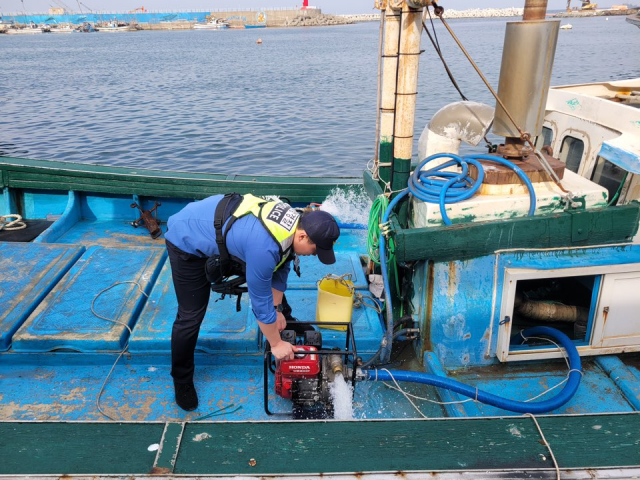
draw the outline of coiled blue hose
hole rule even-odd
[[[489,161],[503,165],[512,169],[526,185],[530,196],[529,216],[533,216],[536,208],[536,199],[534,189],[530,180],[522,170],[515,164],[500,157],[489,155],[470,155],[463,157],[453,154],[436,154],[427,158],[415,169],[408,182],[408,190],[417,198],[425,202],[439,204],[442,218],[445,224],[450,225],[452,224],[446,212],[446,204],[459,202],[467,199],[474,195],[480,187],[484,179],[484,171],[479,160]],[[424,166],[430,162],[440,158],[450,158],[449,161],[428,170],[422,170]],[[469,176],[469,165],[474,165],[479,175],[475,181]],[[445,171],[449,166],[459,165],[462,171],[458,173]]]
[[[452,224],[446,212],[446,204],[459,202],[473,196],[480,187],[484,178],[484,171],[479,160],[490,161],[504,165],[514,170],[527,186],[530,198],[529,216],[533,216],[536,208],[536,197],[532,183],[523,171],[513,163],[499,157],[491,155],[470,155],[463,157],[448,153],[429,156],[415,169],[408,182],[408,188],[399,193],[389,204],[382,220],[382,224],[386,224],[394,208],[409,192],[417,198],[427,203],[439,203],[442,219],[447,226]],[[380,262],[384,285],[387,322],[387,329],[381,345],[380,362],[384,364],[389,362],[392,349],[392,342],[393,314],[391,302],[390,289],[386,265],[385,241],[384,232],[381,231],[379,244],[380,254]],[[424,172],[422,168],[428,163],[439,158],[449,158],[452,160]],[[473,165],[477,169],[478,177],[475,182],[469,175],[469,165]],[[462,170],[460,173],[443,171],[447,167],[459,164]]]
[[[550,327],[532,327],[521,332],[524,337],[544,335],[558,341],[564,348],[568,355],[570,367],[569,379],[559,394],[551,399],[539,402],[526,402],[510,400],[445,377],[420,372],[402,371],[367,370],[366,375],[369,380],[387,381],[392,379],[409,382],[425,384],[447,389],[489,405],[513,412],[538,414],[548,412],[556,409],[567,403],[575,394],[580,383],[582,375],[580,357],[572,341],[560,331]]]

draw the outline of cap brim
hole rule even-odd
[[[323,249],[316,246],[316,255],[320,262],[326,265],[330,265],[335,263],[336,261],[335,255],[333,249]]]

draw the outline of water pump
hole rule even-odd
[[[299,335],[293,330],[284,330],[281,334],[281,338],[295,346],[297,351],[293,360],[274,361],[268,343],[265,353],[264,376],[264,402],[265,412],[269,415],[287,415],[299,419],[320,419],[333,417],[333,406],[330,393],[329,384],[334,381],[335,375],[340,374],[355,387],[356,373],[355,362],[357,354],[350,322],[346,331],[346,344],[344,349],[337,348],[322,350],[322,332],[311,330]],[[269,408],[269,372],[275,375],[275,394],[292,402],[292,412],[271,412]],[[309,325],[317,325],[317,322],[304,322]]]

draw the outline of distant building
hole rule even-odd
[[[617,10],[624,11],[628,9],[628,6],[626,5],[612,5],[611,10]]]
[[[49,8],[48,11],[49,15],[63,15],[66,13],[64,8],[56,7],[51,7],[53,8]]]

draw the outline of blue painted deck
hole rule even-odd
[[[10,243],[0,243],[0,256],[2,267],[0,271],[0,303],[3,307],[0,311],[0,349],[5,350],[9,348],[12,337],[18,329],[41,301],[84,251],[84,247],[68,245],[37,245]]]
[[[14,336],[12,348],[14,352],[46,352],[63,349],[81,352],[120,351],[124,346],[129,334],[125,326],[133,327],[145,301],[145,297],[141,290],[148,294],[166,257],[166,250],[159,248],[131,247],[108,248],[94,245],[88,249],[53,289]],[[113,322],[97,317],[90,309],[95,298],[94,311]],[[135,282],[140,286],[130,283],[120,284],[107,291],[110,286],[123,281]]]
[[[192,420],[229,405],[241,408],[222,420],[263,420],[268,418],[263,409],[263,361],[260,333],[246,294],[239,314],[235,310],[235,299],[220,301],[213,295],[198,341],[195,380],[202,405],[194,412],[186,413],[175,406],[170,371],[170,337],[177,306],[163,239],[152,240],[144,228],[135,229],[129,224],[137,214],[129,208],[130,199],[119,197],[105,199],[60,194],[50,208],[63,217],[32,244],[0,243],[0,260],[11,267],[0,270],[0,302],[5,306],[0,313],[0,393],[0,420],[102,420],[96,404],[102,387],[120,351],[127,345],[127,353],[119,361],[105,386],[100,403],[104,411],[116,420],[156,421]],[[556,413],[628,412],[640,409],[640,354],[635,354],[586,360],[584,379],[576,397]],[[516,399],[528,399],[562,380],[567,373],[565,364],[555,361],[477,366],[446,370],[435,359],[431,364],[427,353],[427,368],[490,392]],[[316,282],[328,273],[341,275],[349,272],[359,293],[369,292],[360,260],[366,248],[366,230],[344,229],[336,246],[338,263],[328,268],[313,258],[301,259],[302,278],[290,275],[287,296],[296,317],[303,321],[314,321],[317,296]],[[355,418],[400,418],[507,415],[511,413],[472,402],[445,406],[414,398],[419,414],[402,394],[380,383],[364,382],[357,385],[354,403]],[[353,310],[353,322],[358,352],[365,360],[376,352],[384,331],[377,311],[363,307]],[[432,336],[433,348],[445,359],[482,359],[483,349],[472,351],[457,350],[445,330],[443,336]],[[463,400],[455,396],[428,386],[403,384],[408,393],[434,401]],[[478,288],[459,312],[486,317],[487,294]],[[491,283],[492,264],[478,260],[478,269],[460,268],[461,276],[468,275],[480,286]],[[344,332],[321,329],[326,347],[344,346]],[[269,391],[271,411],[289,411],[290,405]],[[483,337],[486,326],[477,321],[471,338]],[[121,323],[114,323],[95,317],[90,308],[95,298],[95,312]],[[178,211],[180,203],[166,202],[167,211]],[[117,282],[137,282],[148,298],[134,284],[125,283],[104,291]],[[452,287],[440,279],[436,291]],[[131,338],[125,325],[133,329]]]
[[[242,409],[232,415],[234,420],[267,419],[263,406],[263,359],[260,330],[252,313],[248,295],[243,296],[241,313],[236,313],[235,299],[220,300],[213,294],[198,342],[195,378],[202,404],[196,412],[186,414],[175,405],[170,370],[170,343],[172,323],[177,309],[170,270],[163,239],[152,240],[144,228],[134,229],[130,224],[129,200],[117,197],[104,202],[71,194],[67,200],[61,195],[53,207],[63,211],[62,219],[31,244],[0,243],[0,261],[13,267],[3,271],[0,301],[9,306],[0,313],[0,347],[7,352],[0,357],[0,419],[103,420],[96,404],[101,387],[120,351],[127,345],[127,353],[118,363],[105,387],[100,403],[105,412],[117,419],[140,420],[192,419],[228,404],[242,405]],[[287,295],[296,317],[303,321],[314,321],[317,296],[317,281],[327,274],[351,274],[355,286],[360,293],[368,293],[360,258],[364,248],[365,231],[344,229],[337,245],[337,263],[332,266],[321,265],[315,258],[301,258],[302,278],[291,273]],[[390,409],[383,406],[387,387],[372,384],[357,390],[356,415],[368,418],[412,417],[412,407],[404,402]],[[378,314],[371,308],[359,307],[352,314],[359,355],[366,360],[377,351],[384,330]],[[344,346],[346,333],[322,328],[325,347]],[[289,411],[290,405],[270,392],[270,408],[275,411]],[[117,322],[99,319],[91,310],[92,301],[96,313]],[[439,417],[443,412],[437,406],[432,414]],[[429,387],[418,387],[420,391],[430,391]],[[131,338],[125,324],[132,328]]]

